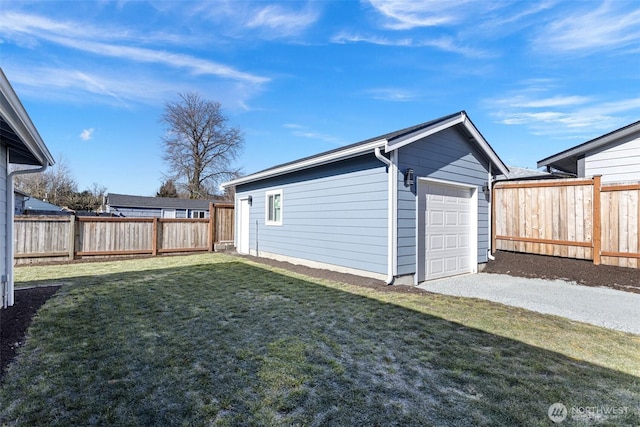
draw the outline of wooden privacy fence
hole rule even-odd
[[[186,219],[52,216],[16,216],[14,223],[15,250],[14,255],[16,264],[61,261],[90,257],[102,257],[136,255],[156,255],[168,253],[210,251],[215,250],[217,244],[233,243],[234,237],[234,208],[232,204],[210,204],[209,219]]]
[[[590,179],[572,179],[506,182],[496,183],[493,192],[492,211],[493,249],[593,260],[594,264],[602,264],[636,268],[640,268],[640,241],[638,234],[640,227],[640,184],[616,185],[602,185],[600,175]]]

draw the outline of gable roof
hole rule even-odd
[[[203,200],[187,199],[173,198],[151,197],[109,193],[107,196],[107,205],[114,207],[147,208],[189,209],[208,210],[210,202],[215,202],[215,200]]]
[[[223,187],[229,187],[263,179],[338,161],[354,157],[379,148],[384,148],[386,152],[393,151],[413,142],[437,133],[451,127],[458,126],[466,132],[470,138],[501,173],[508,174],[508,169],[468,117],[464,110],[456,113],[427,122],[348,145],[335,149],[272,167],[222,184]]]
[[[577,161],[587,153],[614,143],[623,138],[640,131],[640,121],[633,123],[591,140],[548,157],[537,162],[537,167],[552,167],[558,170],[574,174],[577,174]]]
[[[30,165],[50,166],[55,163],[53,158],[12,87],[1,68],[0,69],[0,141],[7,145],[10,163]]]

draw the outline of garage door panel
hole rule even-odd
[[[459,225],[465,226],[469,226],[470,224],[470,214],[466,212],[463,212],[459,213]]]
[[[428,249],[428,250],[435,251],[444,249],[444,236],[440,234],[436,235],[433,235],[429,236],[429,241],[428,239],[429,244],[427,245]]]
[[[428,225],[436,226],[440,225],[444,225],[444,212],[441,210],[434,210],[429,212],[428,221]]]
[[[459,218],[458,212],[454,211],[448,211],[444,214],[446,219],[445,224],[448,226],[455,226],[459,224]]]
[[[449,234],[445,236],[445,248],[449,250],[458,248],[459,246],[459,238],[457,234]]]
[[[432,260],[428,262],[428,271],[435,275],[443,274],[444,272],[444,260],[442,259],[435,259],[437,260]]]

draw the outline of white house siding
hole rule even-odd
[[[640,181],[640,136],[636,135],[634,137],[628,138],[615,144],[598,151],[586,154],[584,161],[584,176],[589,177],[596,175],[602,175],[602,182],[620,182],[631,181],[636,182]]]
[[[472,143],[455,128],[450,128],[399,149],[398,160],[398,269],[398,275],[415,274],[416,264],[416,184],[409,187],[404,185],[402,173],[408,168],[414,169],[416,179],[422,177],[442,180],[476,186],[478,187],[478,250],[477,263],[487,262],[487,250],[489,246],[489,203],[481,188],[487,184],[489,162]]]
[[[388,177],[385,166],[371,153],[366,155],[306,170],[247,184],[239,185],[236,189],[236,201],[251,195],[249,242],[250,253],[265,253],[329,264],[381,274],[387,273],[388,194]],[[265,225],[265,191],[282,190],[282,225]]]

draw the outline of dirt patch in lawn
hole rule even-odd
[[[27,328],[30,324],[33,317],[39,309],[61,286],[49,286],[24,289],[16,289],[15,294],[14,305],[5,309],[0,309],[0,383],[7,367],[14,358],[19,347],[23,345]]]

